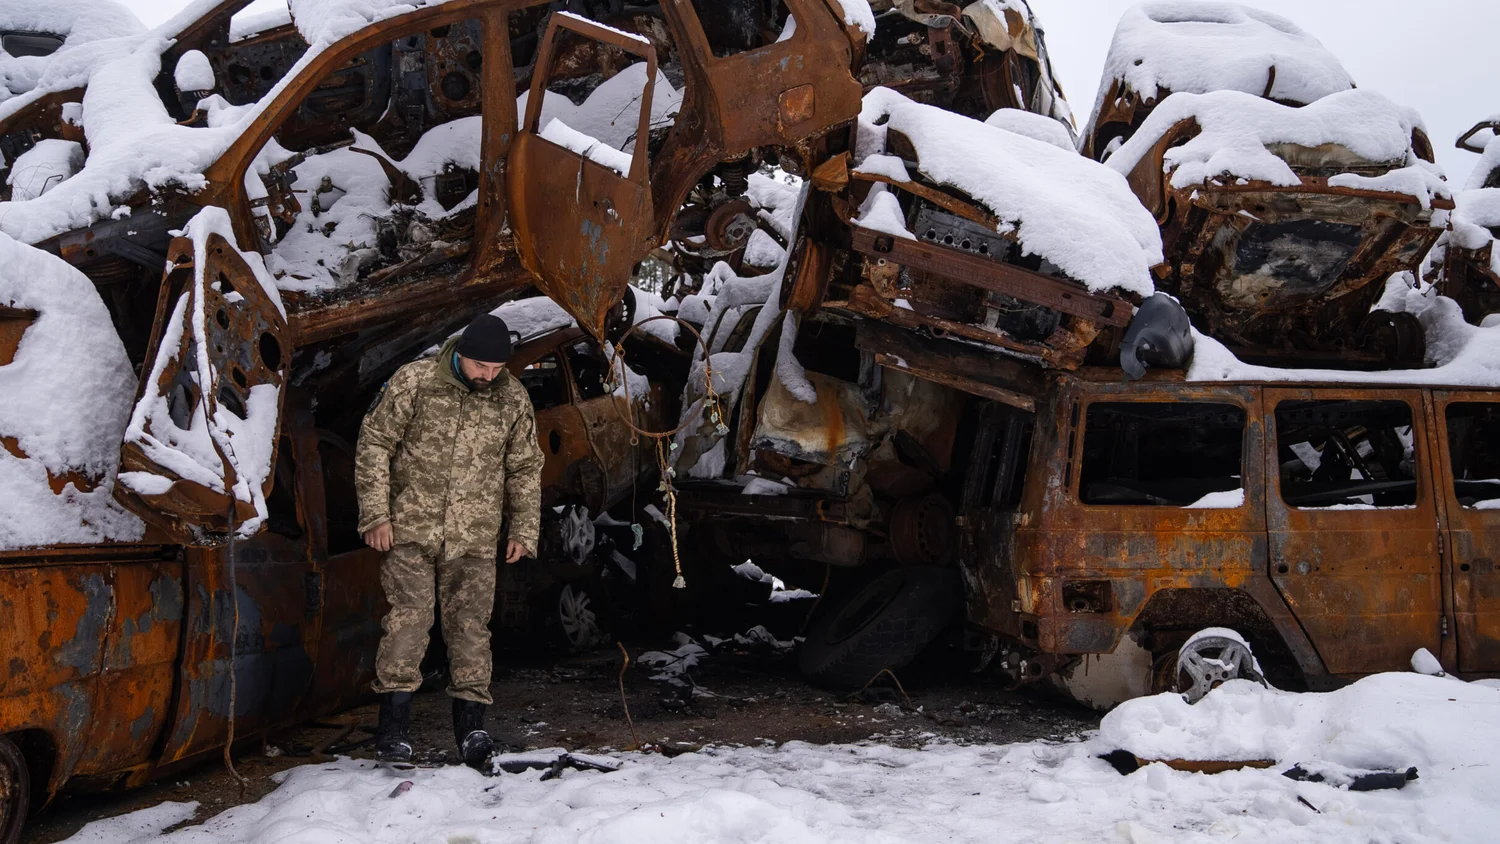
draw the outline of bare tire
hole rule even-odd
[[[16,844],[20,839],[26,821],[31,799],[29,772],[23,754],[13,741],[5,737],[0,737],[0,844]]]
[[[951,620],[958,608],[960,589],[957,575],[952,569],[932,567],[905,567],[882,575],[827,612],[810,631],[799,652],[799,669],[809,681],[828,687],[850,689],[863,687],[882,669],[897,670],[911,663]]]

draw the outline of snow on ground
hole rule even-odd
[[[917,151],[919,172],[936,183],[956,187],[993,212],[1003,233],[1013,232],[1026,253],[1038,255],[1092,290],[1118,289],[1148,296],[1155,291],[1149,269],[1163,260],[1159,229],[1122,176],[1069,150],[931,106],[919,104],[887,88],[877,88],[866,95],[859,121],[858,160],[887,153],[886,134],[894,129],[909,138]]]
[[[1237,3],[1172,1],[1143,3],[1124,12],[1118,25],[1106,61],[1097,101],[1085,135],[1091,135],[1112,81],[1121,80],[1144,99],[1155,99],[1164,92],[1205,92],[1226,90],[1306,104],[1337,92],[1354,88],[1354,82],[1335,56],[1316,39],[1288,19]]]
[[[119,461],[119,442],[130,412],[136,379],[103,301],[88,278],[62,260],[0,234],[0,305],[37,313],[35,321],[24,330],[12,361],[0,366],[0,436],[14,442],[25,459],[0,445],[0,551],[56,543],[91,543],[110,539],[137,540],[144,534],[144,524],[113,501],[112,490]],[[86,490],[71,482],[54,494],[48,477],[60,478],[75,471],[89,481]]]
[[[699,844],[703,842],[1151,842],[1218,840],[1297,842],[1476,842],[1490,840],[1500,812],[1492,796],[1500,786],[1500,688],[1414,674],[1385,674],[1327,694],[1290,694],[1232,680],[1192,707],[1173,694],[1139,699],[1115,709],[1098,733],[1077,741],[965,746],[934,742],[917,751],[874,744],[712,748],[668,759],[657,755],[613,754],[622,767],[614,773],[567,771],[549,782],[537,771],[488,778],[461,767],[394,772],[355,759],[303,766],[284,773],[280,788],[258,803],[235,807],[199,825],[156,836],[174,812],[142,820],[139,813],[89,825],[70,844],[104,841],[174,844],[234,844],[238,842],[548,842]],[[1179,771],[1154,763],[1124,776],[1098,756],[1122,748],[1152,759],[1271,759],[1274,766],[1209,775]],[[1333,785],[1349,772],[1417,766],[1420,777],[1401,790],[1355,792]],[[1295,781],[1281,774],[1296,764],[1327,775],[1326,783]]]
[[[1417,197],[1426,208],[1432,198],[1452,195],[1439,166],[1419,159],[1412,150],[1413,132],[1424,127],[1417,111],[1396,104],[1377,92],[1361,89],[1334,94],[1297,109],[1237,91],[1174,94],[1162,102],[1124,145],[1107,159],[1107,166],[1127,176],[1165,135],[1182,121],[1195,120],[1201,131],[1185,143],[1166,151],[1162,162],[1173,188],[1184,188],[1220,180],[1261,180],[1277,186],[1294,186],[1302,183],[1277,145],[1314,149],[1332,144],[1345,148],[1356,160],[1331,159],[1348,170],[1382,164],[1390,170],[1376,177],[1344,172],[1329,178],[1332,186],[1405,193]]]

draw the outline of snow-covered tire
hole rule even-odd
[[[0,844],[15,844],[20,840],[31,804],[30,775],[23,753],[12,740],[6,737],[0,737]]]
[[[882,669],[898,670],[909,664],[946,627],[960,606],[960,585],[956,572],[950,568],[926,567],[906,567],[883,574],[825,614],[809,632],[799,651],[799,669],[810,682],[834,688],[855,689],[863,686]]]

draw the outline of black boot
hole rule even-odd
[[[484,728],[486,705],[482,703],[455,698],[453,702],[453,716],[455,739],[464,762],[468,766],[481,770],[493,752],[493,741]]]
[[[409,738],[413,692],[393,692],[380,695],[378,722],[375,742],[377,758],[386,762],[409,763],[414,755]]]

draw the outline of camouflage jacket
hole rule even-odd
[[[390,520],[396,544],[414,543],[435,551],[442,545],[446,560],[462,557],[495,558],[503,522],[509,522],[509,537],[534,554],[537,550],[540,512],[540,475],[544,459],[535,431],[534,410],[524,386],[507,371],[488,388],[472,390],[456,377],[451,363],[454,340],[450,340],[435,358],[413,362],[396,371],[362,424],[357,446],[355,479],[360,507],[360,533]]]

